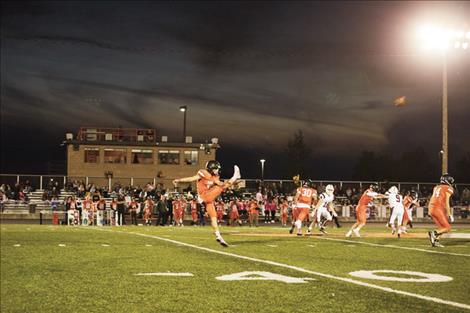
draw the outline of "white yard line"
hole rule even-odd
[[[460,256],[470,257],[470,254],[466,254],[447,252],[432,250],[423,249],[419,248],[409,247],[398,246],[386,244],[381,244],[371,243],[360,241],[351,240],[343,239],[339,239],[324,237],[313,237],[318,239],[334,241],[343,242],[351,244],[360,244],[378,247],[383,247],[401,249],[409,250],[418,251],[437,254]],[[440,248],[434,248],[437,249],[442,249]]]
[[[470,305],[437,298],[394,289],[364,282],[348,278],[317,272],[283,263],[273,261],[254,258],[237,254],[212,249],[170,239],[157,236],[134,232],[112,231],[121,233],[157,239],[163,241],[204,251],[254,262],[267,264],[285,268],[322,277],[340,281],[371,288],[387,292],[406,296],[416,298],[423,300],[447,305],[470,310]],[[94,230],[107,231],[109,230],[96,229]]]
[[[158,273],[138,273],[134,275],[141,276],[167,276],[186,277],[190,277],[195,276],[191,273],[175,273],[165,272],[162,272]]]

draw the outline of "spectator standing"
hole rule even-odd
[[[123,195],[121,194],[119,194],[117,200],[117,218],[116,225],[119,226],[125,225],[125,216],[124,218],[125,210],[125,199]]]
[[[250,213],[249,221],[250,227],[254,226],[258,227],[258,223],[259,213],[260,208],[259,208],[257,200],[253,199],[250,201],[249,208],[249,215]]]
[[[168,216],[167,211],[167,203],[165,195],[160,195],[160,196],[156,206],[157,206],[157,210],[158,212],[157,216],[156,225],[160,225],[162,226],[166,225]]]
[[[130,202],[128,208],[128,210],[130,214],[131,220],[131,224],[137,226],[137,208],[138,204],[135,197]]]

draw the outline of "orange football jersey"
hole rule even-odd
[[[435,208],[437,207],[446,208],[446,195],[448,194],[452,195],[454,191],[452,187],[447,185],[441,184],[436,186],[435,186],[433,190],[433,193],[430,199],[429,206]]]
[[[317,193],[317,192],[315,189],[311,188],[300,187],[296,190],[299,195],[297,202],[297,203],[301,203],[306,204],[309,206],[310,206],[312,202],[314,197],[316,197]]]
[[[219,180],[219,176],[214,176],[204,169],[202,169],[198,171],[199,180],[197,182],[197,191],[199,194],[203,194],[207,191],[213,186],[215,182]]]

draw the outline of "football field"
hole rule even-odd
[[[328,235],[305,237],[288,236],[288,229],[273,226],[253,227],[221,227],[222,235],[231,246],[225,249],[215,241],[209,227],[79,227],[1,224],[1,312],[470,312],[470,238],[470,230],[454,225],[456,237],[442,239],[443,248],[431,248],[426,235],[427,228],[415,227],[410,234],[400,239],[391,236],[383,225],[366,225],[360,238],[345,238],[346,227],[328,230]]]

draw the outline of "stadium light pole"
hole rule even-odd
[[[453,48],[467,50],[470,44],[470,30],[465,33],[464,31],[460,30],[447,29],[433,26],[426,26],[418,29],[418,35],[423,43],[424,49],[429,50],[439,50],[442,54],[442,131],[441,170],[442,174],[448,173],[448,82],[447,55],[449,50]]]
[[[180,111],[184,113],[183,130],[183,143],[185,142],[186,136],[186,117],[187,107],[185,104],[184,106],[180,106],[179,109]]]

